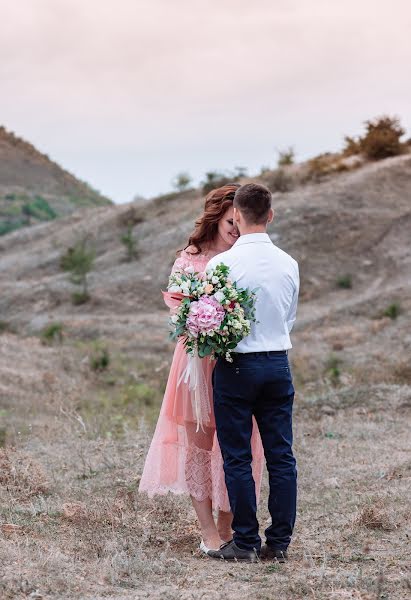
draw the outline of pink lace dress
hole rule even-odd
[[[208,421],[202,425],[204,430],[196,432],[196,418],[193,412],[190,393],[186,384],[182,382],[178,385],[179,380],[187,364],[187,354],[180,340],[176,346],[158,421],[145,463],[139,487],[139,492],[146,492],[151,496],[171,492],[188,494],[200,501],[210,498],[214,509],[229,511],[230,507],[224,477],[223,462],[217,438],[212,399],[212,386],[211,377],[215,362],[209,358],[202,359],[202,365],[209,388],[210,410]],[[263,449],[257,425],[254,420],[252,439],[253,475],[256,485],[257,500],[260,493],[263,462]],[[192,265],[197,272],[204,271],[210,257],[204,254],[193,255],[183,251],[174,264],[173,271]]]

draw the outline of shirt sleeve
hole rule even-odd
[[[297,307],[298,303],[299,288],[300,284],[299,277],[298,263],[296,269],[296,274],[294,291],[292,299],[287,318],[287,324],[288,330],[290,333],[292,329],[296,320]]]

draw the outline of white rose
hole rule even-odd
[[[179,293],[181,292],[181,288],[177,285],[173,285],[168,288],[168,290],[171,294],[172,293],[178,292]]]
[[[224,301],[225,297],[224,293],[220,292],[222,291],[218,291],[214,294],[214,298],[218,301],[216,302],[222,303]]]
[[[211,279],[211,281],[214,285],[215,284],[219,283],[219,278],[217,276],[213,276]]]

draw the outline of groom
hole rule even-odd
[[[213,374],[214,406],[218,437],[224,461],[225,478],[233,517],[234,539],[216,551],[209,550],[210,556],[227,560],[256,561],[258,556],[282,562],[288,557],[286,551],[292,535],[296,514],[296,465],[292,450],[292,411],[294,391],[287,353],[291,347],[290,332],[295,321],[299,288],[298,264],[294,259],[272,243],[266,231],[267,225],[272,222],[274,215],[271,205],[271,192],[262,185],[251,183],[238,188],[234,198],[234,219],[241,235],[231,249],[215,257],[208,263],[208,268],[224,262],[230,269],[230,276],[242,288],[257,290],[256,323],[252,324],[250,335],[243,339],[234,350],[232,364],[219,357]],[[270,485],[268,504],[272,524],[265,530],[266,543],[262,548],[256,512],[256,496],[251,464],[252,460],[251,447],[252,415],[257,421],[264,449]]]

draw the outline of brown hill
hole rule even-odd
[[[99,206],[113,204],[110,200],[91,188],[88,184],[77,179],[54,162],[50,160],[48,156],[41,153],[32,145],[8,131],[4,127],[0,127],[0,235],[26,225],[70,214],[75,210],[82,207]]]
[[[168,496],[152,501],[135,492],[164,389],[173,347],[166,339],[167,313],[160,299],[176,250],[183,246],[204,201],[199,190],[166,196],[141,207],[134,204],[93,208],[0,237],[0,447],[0,500],[4,508],[1,518],[0,556],[4,573],[0,586],[5,597],[45,593],[52,598],[69,597],[195,598],[199,590],[217,600],[237,598],[239,586],[248,597],[271,598],[274,585],[279,597],[290,598],[337,598],[371,598],[370,591],[404,600],[410,591],[407,578],[410,462],[408,449],[411,397],[411,265],[410,232],[411,157],[407,155],[307,180],[293,167],[294,189],[273,195],[277,217],[269,232],[274,242],[299,260],[302,281],[301,298],[290,357],[297,391],[295,406],[295,446],[299,471],[299,514],[288,567],[271,564],[232,566],[200,559],[195,550],[200,535],[188,499]],[[86,235],[96,251],[96,264],[89,278],[91,301],[78,307],[71,304],[72,285],[60,267],[60,256]],[[138,259],[127,263],[121,237],[130,223],[139,248]],[[46,343],[45,326],[54,324],[63,328],[53,343]],[[268,520],[265,484],[260,512],[261,526]],[[101,361],[103,348],[108,351],[109,363],[106,369]],[[275,173],[265,173],[262,181],[272,182]]]

